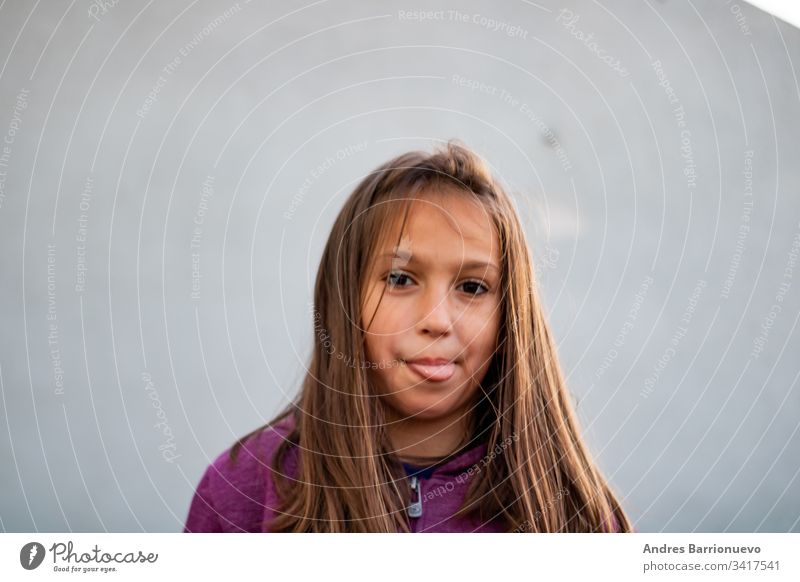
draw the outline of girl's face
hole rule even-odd
[[[500,317],[500,255],[499,242],[489,215],[479,203],[461,193],[429,192],[412,204],[403,235],[397,247],[401,219],[388,234],[386,246],[379,248],[366,283],[361,325],[365,332],[365,347],[371,381],[398,418],[437,419],[460,412],[473,404],[479,384],[484,378],[496,349]]]

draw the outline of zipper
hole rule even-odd
[[[407,513],[410,518],[417,518],[421,517],[423,512],[422,505],[421,483],[417,475],[412,475],[410,478],[410,486],[413,493],[416,494],[416,501],[412,498],[411,504],[407,507]]]

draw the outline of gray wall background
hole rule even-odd
[[[540,283],[588,444],[640,531],[800,531],[798,350],[800,219],[800,88],[800,31],[740,1],[462,2],[425,2],[425,9],[443,11],[422,22],[406,15],[423,3],[295,2],[142,2],[2,3],[0,11],[0,149],[0,392],[0,528],[4,531],[179,531],[200,473],[238,437],[265,422],[295,394],[310,348],[313,325],[308,305],[320,251],[338,208],[361,176],[394,154],[459,137],[486,157],[514,193],[534,250]]]

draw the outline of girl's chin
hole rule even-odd
[[[402,398],[388,398],[387,402],[391,407],[395,413],[404,419],[425,420],[436,420],[453,413],[458,407],[457,399],[453,398],[454,395],[413,395],[409,394],[415,389],[410,389]]]

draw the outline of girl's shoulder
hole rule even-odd
[[[291,417],[265,427],[249,435],[232,457],[233,446],[218,455],[205,471],[194,494],[183,532],[260,532],[266,509],[272,509],[272,462],[279,446],[287,439],[293,428]],[[291,454],[286,460],[288,471],[293,463]]]

